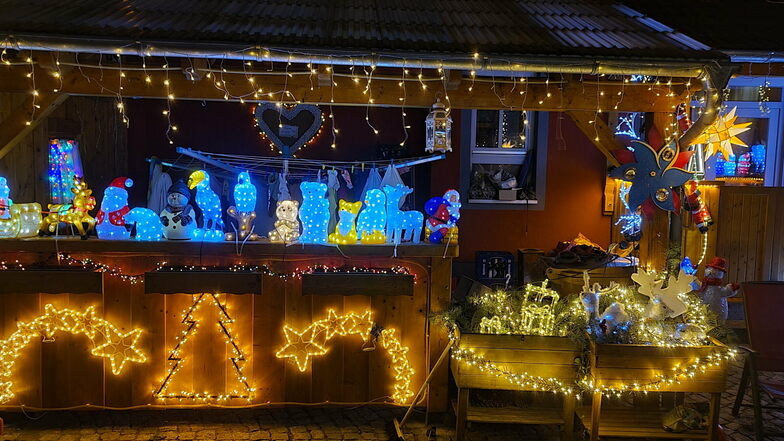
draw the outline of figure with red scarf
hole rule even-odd
[[[96,217],[96,231],[99,239],[120,240],[128,240],[130,237],[130,230],[125,227],[125,216],[130,210],[128,206],[128,193],[125,187],[130,187],[134,184],[130,178],[122,177],[118,177],[111,182],[104,192],[104,197],[101,203],[100,210]]]
[[[736,295],[739,286],[733,283],[722,285],[727,271],[727,263],[726,259],[719,257],[714,257],[710,263],[706,265],[704,276],[700,287],[698,291],[704,304],[708,305],[709,309],[718,315],[719,324],[724,324],[728,316],[728,305],[727,298]]]

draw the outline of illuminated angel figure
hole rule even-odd
[[[206,240],[223,240],[223,225],[220,200],[218,196],[210,187],[210,176],[205,170],[199,170],[192,173],[188,180],[188,189],[196,188],[196,202],[203,214],[203,227],[201,231],[197,230],[196,237],[199,240],[202,236]]]
[[[744,147],[748,146],[736,136],[749,130],[752,122],[741,123],[737,124],[736,107],[727,113],[718,117],[717,120],[692,142],[692,145],[697,144],[707,144],[705,155],[706,159],[720,151],[726,159],[734,156],[732,144],[738,145]]]

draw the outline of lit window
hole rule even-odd
[[[533,125],[532,112],[503,110],[472,110],[470,114],[471,131],[470,144],[470,171],[468,187],[468,204],[521,204],[536,203],[535,165],[534,145],[531,134]]]
[[[77,141],[73,140],[52,138],[49,143],[49,172],[50,194],[52,203],[59,204],[71,203],[73,196],[71,191],[74,176],[83,176]]]

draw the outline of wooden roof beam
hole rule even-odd
[[[254,75],[252,84],[246,74],[212,74],[210,79],[203,74],[199,80],[190,79],[178,71],[168,71],[169,87],[164,86],[166,74],[160,71],[123,70],[122,97],[165,99],[170,92],[176,99],[207,100],[306,102],[315,104],[401,106],[428,108],[435,102],[436,94],[440,94],[445,103],[456,109],[501,109],[547,111],[587,111],[670,112],[681,102],[686,100],[686,88],[682,85],[653,85],[637,86],[623,83],[579,81],[579,76],[564,76],[565,82],[552,80],[546,85],[543,78],[528,78],[522,81],[492,83],[487,77],[479,78],[462,77],[459,82],[452,72],[445,91],[442,81],[419,82],[415,74],[400,86],[400,80],[373,78],[366,94],[367,78],[360,76],[356,82],[349,76],[332,76],[336,86],[319,81],[319,74],[314,74],[312,79],[306,74],[288,76],[281,72],[275,75]],[[61,87],[51,71],[36,66],[36,86],[43,96],[59,88],[68,94],[77,95],[120,97],[120,76],[118,70],[83,67],[74,70],[79,76],[71,76]],[[0,67],[0,91],[30,91],[29,65]]]
[[[624,147],[615,139],[614,133],[604,122],[595,111],[568,111],[567,113],[575,123],[579,129],[583,132],[599,151],[603,153],[611,165],[616,166],[620,166],[619,162],[612,153],[613,150]]]

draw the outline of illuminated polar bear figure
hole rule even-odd
[[[154,241],[161,240],[163,236],[163,225],[159,216],[152,210],[141,207],[135,207],[128,212],[125,216],[125,220],[127,224],[135,224],[136,228],[136,232],[135,239],[142,241]]]

